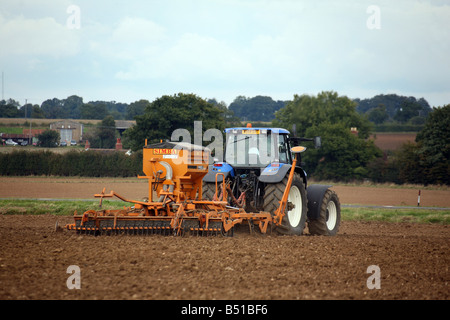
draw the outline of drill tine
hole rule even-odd
[[[133,230],[134,224],[131,220],[131,222],[129,221],[128,220],[126,224],[127,228],[127,233],[128,235],[132,235],[133,234]]]
[[[153,235],[154,234],[154,230],[153,228],[154,226],[153,221],[149,221],[149,231],[150,235]]]
[[[161,235],[162,233],[161,227],[161,223],[159,222],[157,222],[157,231],[156,229],[157,233],[157,234]]]

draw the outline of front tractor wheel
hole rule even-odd
[[[302,235],[306,224],[307,205],[307,201],[305,187],[299,175],[295,174],[289,191],[286,209],[281,225],[275,227],[275,231],[281,234],[288,235]],[[274,214],[280,205],[287,183],[288,177],[286,176],[281,182],[274,184],[267,184],[265,188],[264,199],[264,211]]]
[[[327,190],[324,195],[323,200],[321,204],[320,211],[318,219],[308,220],[308,227],[310,234],[315,235],[319,235],[332,236],[336,235],[339,229],[341,217],[340,208],[340,202],[338,197],[336,193],[331,190]]]

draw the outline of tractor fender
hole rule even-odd
[[[259,181],[265,183],[277,183],[281,182],[286,175],[288,175],[291,168],[291,164],[280,163],[274,166],[273,163],[262,170],[262,171],[259,177]],[[306,174],[302,168],[296,167],[295,172],[299,174],[303,180],[303,184],[304,183],[306,188]]]
[[[209,165],[209,169],[207,174],[203,177],[203,182],[211,183],[215,183],[216,181],[216,174],[219,173],[223,173],[217,177],[217,182],[222,182],[223,177],[222,174],[225,176],[225,180],[230,174],[233,178],[234,177],[234,173],[233,168],[232,166],[224,162],[222,162],[215,165]]]
[[[259,177],[259,181],[265,183],[277,183],[283,180],[283,179],[289,171],[291,167],[291,164],[277,163],[277,165],[272,164],[267,166],[261,173]]]
[[[333,186],[329,185],[324,185],[314,184],[307,187],[307,191],[308,209],[307,217],[312,220],[315,220],[319,218],[320,214],[320,208],[325,194],[327,190],[331,187]]]

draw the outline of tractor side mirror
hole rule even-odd
[[[315,138],[314,136],[314,144],[316,149],[322,148],[321,147],[321,138],[320,136],[316,136]]]

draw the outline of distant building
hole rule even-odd
[[[116,129],[119,133],[121,137],[124,131],[129,128],[136,124],[136,121],[132,120],[115,120],[115,123]]]
[[[9,139],[10,139],[15,142],[20,144],[26,140],[27,144],[35,143],[38,141],[37,136],[42,133],[45,129],[23,129],[23,133],[21,134],[16,134],[0,133],[0,137],[2,141],[3,142]]]
[[[23,131],[23,135],[31,136],[32,137],[36,137],[40,134],[41,134],[46,130],[42,129],[25,129],[24,127]]]
[[[58,131],[60,135],[60,140],[62,141],[66,141],[70,143],[70,141],[74,140],[78,142],[82,141],[83,133],[83,124],[69,120],[64,120],[62,121],[61,121],[50,124],[50,129]]]

